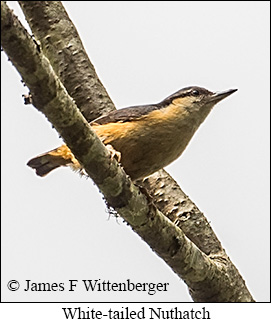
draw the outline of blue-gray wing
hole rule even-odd
[[[138,119],[143,116],[148,114],[149,113],[154,110],[158,109],[160,108],[156,105],[144,105],[142,106],[128,107],[116,110],[115,110],[104,116],[102,116],[94,120],[92,123],[100,124],[104,124],[116,122],[127,122],[132,121]]]

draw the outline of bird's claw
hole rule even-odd
[[[121,154],[120,152],[115,150],[112,145],[108,144],[106,146],[109,151],[111,156],[111,160],[115,159],[114,158],[116,159],[119,164],[121,160]]]

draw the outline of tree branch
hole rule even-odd
[[[205,252],[201,252],[191,241],[187,239],[181,230],[165,217],[157,209],[128,178],[120,166],[110,158],[109,153],[83,117],[73,101],[68,95],[64,87],[53,70],[49,62],[16,18],[9,10],[5,3],[1,3],[1,23],[2,46],[29,88],[33,97],[33,103],[40,111],[44,113],[63,138],[74,154],[100,189],[107,200],[144,240],[150,245],[152,249],[166,261],[171,267],[188,285],[192,290],[191,294],[195,301],[253,301],[240,275],[234,266],[227,263],[227,267],[216,257],[208,257],[204,255],[211,252],[213,248],[220,252],[222,247],[216,238],[210,246],[204,246]],[[196,240],[196,235],[191,235],[192,239]],[[203,234],[201,240],[207,235]],[[227,259],[223,255],[223,260]],[[197,244],[201,245],[200,240]]]
[[[30,26],[32,31],[37,38],[41,42],[44,54],[49,60],[57,75],[61,80],[71,97],[73,97],[85,118],[89,122],[103,114],[105,114],[115,109],[114,105],[105,89],[98,78],[94,68],[86,53],[77,31],[60,1],[18,1]]]
[[[115,108],[111,101],[106,111],[102,107],[106,106],[106,99],[101,106],[100,100],[96,100],[96,88],[95,84],[101,84],[91,63],[84,49],[83,45],[73,24],[70,20],[62,4],[58,1],[18,1],[28,21],[32,31],[40,42],[45,54],[53,64],[54,70],[67,90],[70,96],[74,99],[78,107],[83,114],[89,116],[94,116],[107,113]],[[222,249],[221,245],[215,234],[208,224],[208,239],[202,235],[202,227],[194,224],[198,222],[209,223],[202,213],[198,210],[191,216],[187,216],[184,222],[184,215],[180,221],[174,223],[180,227],[186,226],[186,235],[206,254],[215,253]],[[173,209],[179,214],[183,214],[187,211],[187,206],[194,207],[194,203],[184,194],[178,185],[168,173],[163,172],[163,182],[167,182],[163,187],[159,186],[159,202],[156,206],[166,215],[168,214],[168,210]],[[145,182],[139,184],[144,186],[150,191],[156,192],[157,188],[157,175],[153,175]],[[102,99],[106,97],[107,93],[102,84],[98,91]],[[88,104],[90,97],[95,97],[92,101],[92,106]],[[208,250],[202,246],[208,243]],[[172,221],[172,215],[169,214],[168,216]],[[88,62],[88,64],[81,64],[81,62]],[[76,91],[79,87],[83,91]],[[87,118],[88,122],[93,120]],[[85,74],[91,77],[84,77]],[[185,201],[182,200],[185,195]],[[78,60],[74,58],[78,56]],[[163,198],[167,195],[166,199]]]

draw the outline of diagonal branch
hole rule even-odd
[[[101,190],[107,200],[117,211],[150,246],[154,251],[168,263],[171,267],[187,284],[193,291],[194,301],[253,301],[240,275],[234,266],[224,266],[222,262],[207,256],[202,252],[186,237],[182,231],[163,215],[129,179],[116,161],[111,159],[107,150],[99,139],[91,129],[53,70],[48,60],[39,49],[17,19],[9,10],[5,3],[1,2],[1,31],[3,48],[29,88],[33,97],[33,102],[37,109],[44,113],[68,145],[76,157],[85,168],[87,172]],[[207,295],[202,291],[208,291]]]
[[[46,55],[55,71],[57,75],[65,86],[70,96],[74,98],[77,104],[87,121],[91,121],[94,119],[115,109],[114,105],[105,89],[98,78],[94,68],[88,57],[75,27],[69,18],[60,1],[18,1],[21,7],[35,36],[41,41],[44,54]]]
[[[93,121],[85,116],[99,116],[101,113],[105,114],[110,110],[115,109],[113,102],[106,100],[107,94],[106,90],[100,85],[98,89],[96,84],[101,85],[93,66],[89,60],[78,34],[73,24],[60,1],[18,1],[25,15],[34,34],[41,43],[44,53],[50,61],[56,73],[67,90],[70,96],[74,99],[78,107],[88,121]],[[201,250],[207,254],[214,254],[222,250],[221,244],[202,213],[197,210],[191,214],[194,209],[194,204],[182,191],[174,180],[165,172],[163,172],[163,182],[167,182],[163,187],[159,186],[159,204],[156,206],[167,216],[173,221],[172,214],[168,214],[168,210],[174,210],[174,214],[182,214],[181,220],[174,223],[180,227],[186,229],[185,233]],[[157,174],[149,177],[148,181],[139,184],[143,186],[157,194]],[[205,228],[209,228],[205,235],[202,234],[202,227],[194,224],[197,222],[201,222]],[[183,217],[189,208],[190,216]],[[89,103],[89,98],[94,98],[91,105]],[[99,98],[97,101],[97,93],[99,93]],[[203,247],[203,245],[208,245],[208,247]],[[165,199],[165,194],[167,194],[167,198]]]

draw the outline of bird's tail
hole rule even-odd
[[[61,166],[71,166],[73,169],[78,170],[82,169],[82,168],[70,150],[66,145],[63,145],[53,150],[40,155],[28,161],[27,165],[32,168],[35,169],[37,175],[42,177],[46,175],[53,170]]]

